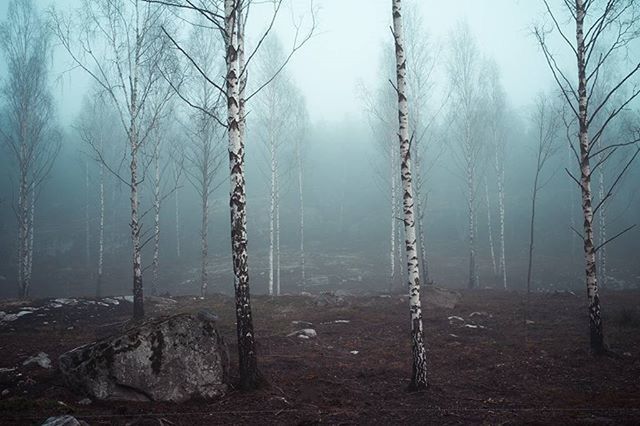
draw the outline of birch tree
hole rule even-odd
[[[144,317],[142,251],[139,184],[144,180],[147,164],[141,156],[141,152],[169,99],[168,95],[148,103],[161,85],[166,85],[162,69],[169,50],[160,28],[165,21],[164,8],[138,0],[82,0],[82,5],[74,14],[75,28],[68,17],[52,11],[55,32],[63,47],[77,66],[88,73],[109,98],[118,115],[119,120],[127,136],[129,164],[128,178],[118,175],[120,180],[130,189],[130,223],[132,247],[133,292],[133,317],[138,320]]]
[[[301,277],[299,286],[304,288],[306,284],[305,249],[305,240],[304,233],[305,229],[304,222],[304,180],[305,146],[306,132],[308,131],[309,121],[308,113],[304,99],[301,94],[294,94],[293,99],[294,123],[293,134],[295,150],[295,159],[297,175],[297,181],[299,213],[299,236],[300,242],[299,249]]]
[[[593,173],[607,161],[617,150],[636,144],[636,140],[615,142],[598,148],[599,141],[606,129],[640,93],[637,79],[640,71],[640,62],[637,57],[628,55],[629,45],[640,37],[639,17],[640,12],[638,3],[633,0],[609,0],[602,2],[591,0],[565,1],[560,8],[562,12],[551,8],[548,1],[544,0],[547,13],[552,23],[551,29],[536,26],[535,34],[549,68],[578,127],[572,149],[580,168],[580,175],[576,176],[567,169],[567,173],[580,189],[583,221],[582,232],[575,230],[583,241],[590,333],[590,349],[595,356],[609,353],[604,338],[597,271],[596,254],[601,247],[623,234],[626,229],[596,246],[594,240],[594,216],[612,194],[615,187],[640,152],[640,148],[636,147],[626,163],[622,165],[602,198],[594,207],[591,179]],[[569,71],[557,60],[548,40],[549,33],[556,34],[564,47],[575,61],[576,67]],[[610,85],[601,98],[596,100],[593,96],[597,84],[600,79],[611,81]],[[621,70],[614,74],[609,71],[608,63],[621,59]],[[568,15],[568,21],[562,15]]]
[[[152,3],[160,3],[172,5],[177,9],[186,9],[201,15],[211,26],[213,31],[219,31],[224,42],[224,57],[225,69],[222,75],[207,74],[193,57],[189,49],[185,49],[166,29],[165,34],[206,82],[216,89],[226,102],[226,119],[222,120],[219,116],[211,113],[179,91],[176,92],[188,105],[205,113],[213,120],[224,126],[227,130],[230,177],[230,210],[232,257],[234,281],[239,361],[240,385],[242,389],[254,389],[260,384],[262,376],[258,370],[249,283],[245,167],[244,155],[245,151],[245,133],[246,103],[275,79],[298,49],[302,47],[311,36],[315,25],[313,21],[309,31],[303,34],[297,25],[292,47],[274,75],[257,85],[255,90],[247,94],[248,68],[274,24],[282,3],[278,0],[272,3],[273,8],[266,29],[259,38],[255,48],[247,53],[245,49],[245,31],[248,12],[253,3],[251,0],[202,0],[198,2],[175,0],[161,1],[147,0]]]
[[[560,123],[559,112],[548,99],[548,95],[541,94],[537,97],[532,116],[532,123],[536,138],[535,153],[536,162],[531,195],[531,211],[529,233],[528,260],[527,279],[527,306],[531,289],[533,262],[535,227],[537,194],[544,188],[551,178],[543,176],[543,170],[548,162],[558,150],[557,140]]]
[[[211,119],[210,115],[219,115],[222,107],[222,99],[217,90],[197,73],[192,72],[188,84],[185,88],[189,91],[190,99],[204,110],[192,110],[189,129],[190,141],[187,145],[184,155],[185,163],[185,176],[196,191],[200,201],[200,212],[201,216],[200,231],[201,255],[201,271],[200,284],[201,296],[205,297],[208,287],[209,223],[211,195],[223,182],[219,176],[224,161],[223,128],[218,123]],[[199,65],[201,70],[208,75],[220,72],[222,66],[220,59],[222,46],[217,35],[200,27],[193,27],[190,39],[190,49],[193,58]],[[203,26],[207,23],[202,17],[199,21]]]
[[[427,380],[426,353],[424,342],[424,336],[420,295],[420,278],[415,221],[414,198],[411,163],[411,153],[409,135],[409,106],[407,88],[407,77],[406,56],[404,48],[404,34],[402,17],[401,0],[392,0],[393,34],[395,43],[396,65],[396,89],[398,97],[398,117],[399,127],[398,136],[400,148],[401,172],[403,199],[405,238],[407,266],[409,281],[412,350],[413,354],[412,373],[410,388],[417,390],[427,388]]]
[[[280,295],[280,222],[279,218],[280,204],[280,182],[283,171],[280,166],[285,146],[292,138],[285,133],[292,131],[291,125],[292,121],[288,113],[292,108],[291,98],[293,94],[288,75],[282,71],[256,98],[256,109],[261,137],[267,153],[269,192],[269,268],[268,291],[269,295]],[[265,41],[256,63],[256,74],[259,79],[263,80],[275,74],[279,65],[284,59],[284,48],[275,35],[271,34]]]
[[[502,276],[503,289],[507,289],[506,253],[505,246],[505,160],[506,142],[507,140],[505,118],[507,112],[506,95],[500,79],[500,73],[497,65],[494,60],[489,60],[485,65],[485,75],[487,94],[487,101],[489,132],[488,136],[491,149],[493,156],[493,166],[496,178],[497,188],[499,220],[499,271]],[[488,212],[491,205],[487,204]],[[491,235],[491,229],[489,229],[489,235]]]
[[[75,126],[81,140],[87,147],[87,158],[98,165],[98,196],[99,202],[98,237],[98,252],[96,264],[96,297],[101,297],[103,280],[105,244],[105,211],[106,203],[105,192],[107,171],[105,165],[108,164],[110,168],[115,168],[112,151],[114,134],[113,128],[119,124],[113,110],[108,105],[108,101],[97,91],[93,91],[90,96],[85,98],[82,110]]]
[[[468,287],[472,289],[477,287],[476,246],[476,229],[478,176],[485,151],[483,141],[484,135],[480,132],[483,108],[483,101],[481,65],[477,44],[470,32],[468,25],[464,22],[459,24],[451,35],[450,42],[450,57],[447,65],[452,97],[450,116],[452,123],[453,153],[456,164],[464,176],[466,190],[469,254],[469,276]]]
[[[48,82],[50,46],[50,34],[44,22],[37,12],[33,0],[12,0],[8,8],[7,21],[0,26],[0,44],[7,66],[7,76],[1,91],[5,118],[0,134],[1,139],[13,161],[16,171],[18,201],[14,208],[18,224],[18,250],[17,283],[19,298],[27,298],[30,292],[33,261],[34,223],[37,198],[43,187],[43,183],[50,172],[60,148],[60,134],[55,125],[54,108]]]

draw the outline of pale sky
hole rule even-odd
[[[391,0],[315,0],[314,5],[318,11],[316,35],[296,55],[288,66],[289,71],[304,94],[313,121],[340,121],[347,117],[360,118],[362,106],[359,97],[359,83],[372,88],[382,79],[386,81],[390,76],[384,75],[379,64],[382,45],[391,39],[390,25]],[[540,20],[543,12],[541,2],[517,0],[412,0],[418,3],[426,29],[435,43],[446,47],[446,37],[458,21],[466,19],[476,38],[482,53],[495,59],[502,70],[503,82],[513,104],[518,107],[527,105],[536,92],[551,86],[550,74],[534,39],[530,34],[533,23]],[[90,80],[80,70],[61,74],[70,64],[63,51],[57,51],[54,61],[54,93],[59,102],[59,116],[67,124],[79,112],[82,96]],[[290,0],[290,5],[284,8],[278,21],[278,32],[286,45],[291,41],[292,17],[308,10],[308,0]],[[36,0],[43,10],[52,3],[62,10],[70,10],[78,4],[78,0]],[[258,21],[271,10],[267,7],[255,7],[252,18]],[[8,0],[0,0],[0,20],[5,20]],[[295,6],[296,13],[291,12],[291,4]]]

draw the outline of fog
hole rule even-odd
[[[390,80],[395,80],[389,1],[377,0],[316,0],[312,6],[302,0],[284,3],[269,39],[279,39],[285,57],[295,43],[295,30],[299,27],[299,39],[312,27],[311,9],[316,23],[311,38],[295,52],[277,79],[285,80],[301,94],[304,103],[282,109],[285,119],[278,143],[280,218],[280,260],[282,292],[339,288],[382,291],[405,280],[401,275],[406,262],[400,250],[394,254],[396,277],[390,278],[391,213],[388,153],[384,147],[397,142],[393,132],[386,138],[370,105],[379,105],[381,92],[393,90]],[[452,39],[465,24],[478,49],[478,61],[494,60],[504,95],[504,239],[507,288],[520,291],[526,287],[532,185],[535,172],[537,135],[532,116],[539,92],[550,100],[558,99],[556,83],[533,32],[535,24],[550,29],[552,24],[541,1],[464,1],[451,2],[415,1],[405,6],[409,18],[422,21],[422,31],[415,37],[426,40],[431,70],[422,113],[424,130],[422,161],[414,175],[422,176],[423,230],[430,280],[442,287],[465,288],[469,281],[468,218],[465,175],[456,152],[456,108],[448,74]],[[61,149],[38,194],[34,216],[32,297],[95,295],[99,223],[99,168],[93,151],[82,141],[78,127],[95,86],[90,76],[75,63],[53,34],[47,79],[55,105],[55,120],[61,132]],[[581,229],[582,218],[580,189],[566,172],[580,173],[563,129],[555,136],[557,149],[542,172],[546,186],[538,192],[532,286],[538,289],[584,289],[584,258],[581,238],[570,228]],[[176,187],[168,176],[163,182],[159,227],[158,293],[199,294],[201,211],[198,193],[183,173]],[[260,99],[266,89],[248,101],[246,155],[248,238],[251,292],[268,293],[270,232],[270,163],[266,138],[268,123],[262,117]],[[103,294],[131,294],[129,188],[106,171]],[[503,286],[501,271],[493,269],[500,250],[498,191],[491,153],[478,158],[475,221],[478,286],[496,288]],[[230,249],[228,169],[224,152],[209,205],[208,244],[209,292],[233,292],[233,279]],[[17,177],[10,149],[3,149],[0,164],[0,296],[17,296]],[[606,246],[606,275],[599,277],[604,286],[624,288],[640,284],[639,228],[633,228]],[[638,223],[640,163],[633,160],[607,200],[606,229],[610,237]],[[193,136],[188,129],[193,109],[174,96],[174,111],[162,124],[168,135],[161,161],[163,173],[169,176],[172,145],[187,145]],[[304,182],[304,241],[307,281],[301,282],[298,171],[295,156],[296,139],[301,146]],[[108,144],[119,172],[126,173],[127,139],[117,120],[110,120]],[[623,142],[637,124],[638,101],[627,104],[623,116],[606,130],[609,140]],[[272,15],[269,6],[257,5],[249,17],[247,44],[253,50]],[[605,192],[633,153],[633,146],[618,150],[603,167]],[[82,5],[79,0],[36,1],[43,19],[51,19],[51,7],[66,15]],[[559,64],[574,72],[575,65],[569,51],[556,34],[549,36],[549,45]],[[303,132],[295,134],[286,119],[304,106],[309,119]],[[259,63],[279,60],[258,55],[249,67],[249,86],[255,90],[260,79]],[[152,209],[153,188],[150,175],[141,186],[141,211]],[[617,58],[622,70],[639,55],[637,39]],[[190,26],[174,14],[176,40],[188,41]],[[151,280],[152,242],[142,250],[145,282]],[[154,231],[151,212],[141,220],[145,240]],[[218,131],[215,149],[226,151],[226,137]],[[0,3],[0,21],[5,22],[9,1]],[[639,81],[635,75],[624,88],[632,93]],[[0,78],[7,79],[5,55],[0,63]],[[482,133],[489,126],[484,120],[474,132]],[[595,200],[604,195],[594,182]],[[393,244],[405,245],[400,233]],[[393,109],[388,121],[398,120]],[[602,222],[596,221],[596,240]],[[611,70],[611,82],[620,72]]]

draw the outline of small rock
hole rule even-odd
[[[305,335],[301,335],[303,334],[299,335],[298,334],[298,338],[305,339],[309,339],[309,336]]]
[[[88,398],[85,398],[78,401],[77,404],[82,405],[90,405],[92,402],[92,400]]]
[[[468,316],[471,318],[476,317],[474,316],[487,317],[491,318],[493,316],[484,311],[475,311],[477,312],[473,312]]]
[[[24,361],[23,364],[25,366],[30,364],[35,363],[41,367],[46,369],[50,369],[51,367],[51,361],[49,357],[46,353],[42,352],[39,352],[38,354]]]
[[[43,426],[80,426],[89,425],[83,421],[79,421],[74,417],[70,415],[66,415],[62,416],[48,417],[42,425]]]
[[[292,321],[291,324],[308,328],[313,326],[314,325],[310,322],[304,321],[295,320],[297,321]]]
[[[287,337],[290,337],[298,335],[299,336],[306,336],[306,338],[310,338],[317,337],[317,333],[314,329],[308,328],[304,329],[303,329],[295,331],[287,335]]]
[[[0,395],[3,397],[8,396],[10,392],[9,389],[4,389],[1,393]]]
[[[629,357],[630,357],[633,355],[629,352],[624,352],[623,355]]]
[[[524,322],[528,325],[536,324],[535,323],[535,322],[531,320],[527,320]]]
[[[351,352],[350,350],[350,354],[356,355],[360,352],[356,350],[352,350]]]
[[[463,318],[459,316],[449,316],[448,319],[450,322],[454,321],[465,322],[464,318]]]

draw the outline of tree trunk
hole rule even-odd
[[[401,0],[392,0],[393,32],[395,40],[396,67],[398,104],[399,138],[401,161],[401,175],[403,190],[403,199],[405,238],[410,303],[412,350],[413,354],[412,373],[410,389],[425,389],[427,385],[426,351],[425,350],[420,295],[420,280],[415,223],[413,186],[412,179],[409,134],[408,103],[406,91],[406,60],[404,48],[404,39],[401,10]]]
[[[96,297],[100,298],[102,295],[103,260],[104,256],[104,228],[105,206],[104,181],[104,164],[100,163],[100,173],[99,177],[100,181],[99,185],[100,187],[99,191],[100,201],[99,237],[97,278],[96,287]]]
[[[151,289],[153,295],[157,297],[158,291],[159,265],[159,253],[160,231],[160,175],[159,140],[156,140],[156,144],[154,148],[154,198],[153,202],[154,214],[154,244],[152,268],[152,276],[153,274]]]
[[[201,223],[201,296],[205,298],[208,285],[208,274],[207,270],[208,256],[208,228],[209,206],[209,189],[208,184],[203,187],[201,203],[201,216],[202,214]],[[206,179],[206,175],[208,175],[208,170],[206,166],[202,177]]]
[[[89,170],[89,161],[87,158],[85,165],[85,264],[88,272],[90,267],[90,226],[89,203],[90,205],[89,196],[90,187]]]
[[[475,210],[475,174],[470,160],[468,160],[467,171],[468,210],[469,256],[469,277],[468,288],[473,289],[477,287],[476,265],[475,260],[476,253],[475,248],[475,229],[476,231],[475,218],[476,213]]]
[[[390,240],[390,279],[389,290],[392,291],[395,289],[396,275],[395,267],[396,263],[396,248],[395,244],[396,238],[396,222],[397,218],[396,199],[396,171],[394,165],[395,150],[393,148],[393,144],[390,143],[390,150],[389,154],[390,158],[390,171],[391,193],[391,217]]]
[[[179,197],[179,193],[178,182],[176,182],[176,186],[174,195],[175,205],[175,227],[176,249],[176,255],[178,258],[181,257],[181,251],[180,228],[180,222]]]
[[[270,140],[269,144],[270,158],[270,177],[271,181],[270,196],[269,227],[270,244],[269,247],[269,273],[268,292],[271,297],[274,293],[274,257],[275,235],[275,217],[276,195],[276,164],[275,141],[275,136],[273,133],[273,129],[270,129]]]
[[[500,228],[500,271],[502,272],[503,286],[507,290],[506,254],[505,253],[505,214],[504,191],[504,166],[502,162],[499,162],[497,150],[496,152],[496,165],[498,189],[499,224]]]
[[[535,222],[536,204],[536,200],[538,188],[538,182],[540,171],[540,155],[538,155],[538,163],[535,175],[532,193],[531,215],[530,220],[530,233],[529,237],[528,258],[527,281],[527,314],[528,312],[529,298],[531,290],[532,268],[532,264],[534,245],[534,232]]]
[[[276,210],[275,217],[276,239],[276,294],[278,297],[281,293],[281,268],[280,261],[281,257],[280,244],[280,208],[279,185],[279,179],[276,173]],[[276,161],[276,169],[278,169]]]
[[[606,264],[606,246],[601,246],[597,253],[598,257],[600,282],[605,289],[607,285]],[[599,244],[604,244],[606,241],[606,203],[602,203],[598,212],[599,238]],[[604,165],[601,165],[598,176],[598,196],[600,200],[604,199],[605,195],[604,169]],[[602,153],[598,157],[598,162],[602,162]]]
[[[228,116],[227,120],[229,144],[230,187],[230,212],[232,255],[234,278],[236,316],[239,358],[240,388],[247,390],[258,387],[260,375],[258,370],[250,300],[247,241],[246,200],[244,162],[244,83],[241,90],[240,72],[244,69],[244,22],[242,22],[242,7],[241,0],[225,0],[226,64],[226,84]]]
[[[493,235],[491,215],[491,207],[489,194],[488,185],[486,178],[485,179],[485,194],[487,210],[488,237],[489,243],[492,266],[493,275],[497,277],[497,269],[495,253],[493,241]]]
[[[138,148],[137,133],[135,118],[135,110],[132,114],[130,130],[131,157],[130,164],[130,173],[131,177],[130,188],[131,221],[130,223],[132,243],[133,250],[132,254],[133,276],[133,295],[134,299],[133,308],[133,319],[138,320],[144,318],[143,286],[142,267],[139,216],[138,180],[137,159]],[[131,105],[135,105],[134,101]]]
[[[300,252],[301,274],[301,285],[303,288],[306,286],[304,241],[304,213],[303,180],[303,170],[301,154],[299,146],[300,142],[297,138],[296,149],[296,154],[298,166],[298,183],[299,197],[300,219]]]
[[[19,248],[18,253],[18,277],[19,297],[22,299],[27,298],[29,294],[29,289],[27,269],[28,267],[28,255],[29,251],[28,246],[29,232],[29,192],[28,188],[27,175],[26,171],[21,171],[19,194],[18,209],[19,226],[18,241]]]
[[[588,123],[589,119],[587,109],[588,100],[587,95],[585,45],[583,28],[585,16],[584,0],[576,0],[576,29],[577,51],[579,124],[580,162],[581,175],[580,181],[582,200],[582,208],[584,220],[583,229],[585,266],[590,328],[590,344],[593,354],[602,354],[606,352],[604,343],[596,266],[596,256],[594,244],[593,217],[591,182],[591,171],[589,161],[589,148]]]

